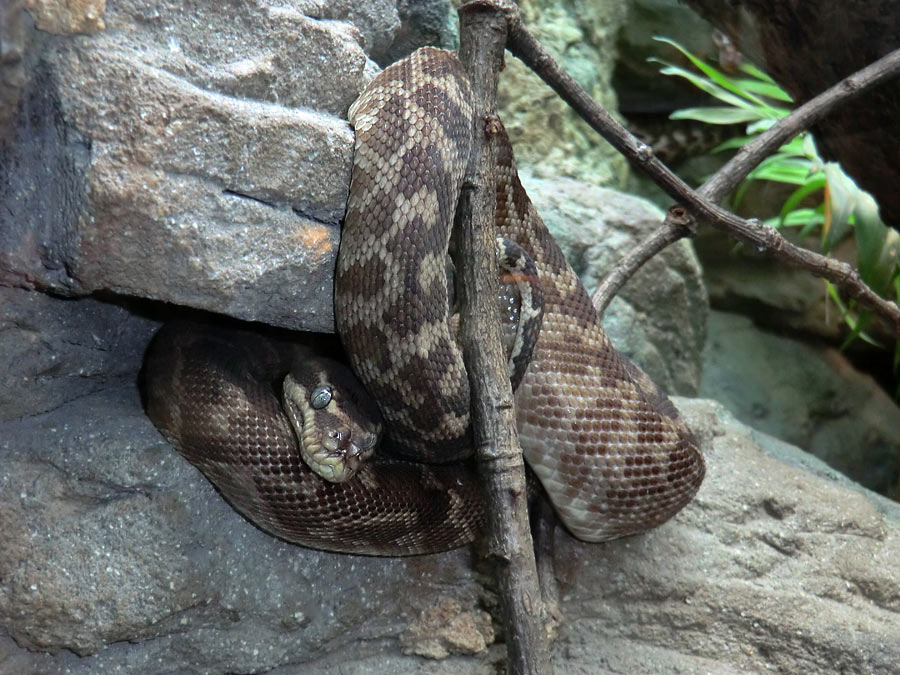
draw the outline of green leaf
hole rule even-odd
[[[860,192],[853,181],[842,170],[839,164],[831,161],[825,164],[824,170],[828,186],[828,196],[826,216],[826,227],[823,233],[822,249],[826,252],[830,251],[847,233],[851,224],[850,220],[857,203],[857,198]]]
[[[735,107],[749,109],[760,110],[760,117],[768,116],[761,110],[765,108],[751,103],[739,96],[735,96],[713,82],[692,72],[651,56],[648,61],[660,63],[665,66],[659,70],[664,75],[674,75],[686,79],[699,89],[719,100]]]
[[[815,145],[814,139],[810,133],[804,132],[793,140],[792,143],[799,139],[802,143],[802,148],[801,152],[812,159],[814,158],[821,162],[821,158]]]
[[[824,189],[826,182],[824,174],[816,174],[808,177],[805,183],[796,189],[788,198],[783,205],[780,214],[783,220],[788,213],[795,211],[800,202],[816,191]]]
[[[654,36],[655,40],[671,45],[691,61],[692,64],[708,78],[723,88],[747,100],[756,105],[765,108],[769,107],[767,103],[750,92],[743,90],[734,83],[732,79],[717,69],[704,62],[689,51],[673,40],[659,36]]]
[[[857,199],[857,203],[854,213],[854,224],[857,246],[857,266],[863,280],[877,293],[884,295],[890,288],[892,279],[895,275],[900,248],[900,234],[895,230],[886,226],[880,218],[878,206],[874,199],[867,193],[861,191]]]
[[[858,338],[869,344],[881,348],[885,348],[882,344],[863,330],[871,321],[874,315],[868,310],[862,310],[857,318],[851,322],[847,322],[851,329],[850,333],[839,346],[839,350],[843,351]]]
[[[808,163],[803,160],[775,158],[771,157],[766,161],[762,163],[747,176],[756,180],[767,180],[798,185],[805,185],[810,169]]]
[[[798,135],[779,148],[779,152],[809,159],[811,158],[807,150],[806,135]]]
[[[730,107],[710,107],[687,108],[678,110],[669,115],[670,119],[691,119],[709,124],[728,125],[758,120],[759,116],[755,110]]]
[[[769,118],[767,117],[751,124],[747,128],[747,133],[757,135],[766,131],[774,125],[778,121],[774,118]]]
[[[850,311],[841,300],[835,286],[830,281],[824,280],[828,294],[838,309],[844,321],[851,329],[851,333],[838,349],[843,350],[858,337],[868,343],[881,348],[881,346],[876,340],[863,331],[864,326],[871,319],[871,315],[863,312],[858,320]]]
[[[750,62],[742,61],[739,67],[741,71],[754,78],[772,84],[776,84],[774,80],[766,73]]]
[[[808,208],[800,208],[787,213],[783,216],[776,217],[775,220],[782,223],[783,227],[790,227],[813,228],[824,223],[824,216],[814,209]],[[801,235],[804,233],[801,228]]]
[[[741,89],[747,91],[776,100],[788,103],[793,102],[792,98],[780,87],[776,84],[755,79],[740,78],[733,80],[735,85]]]

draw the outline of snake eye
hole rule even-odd
[[[333,397],[332,391],[330,387],[326,385],[320,385],[313,390],[310,396],[310,403],[313,409],[319,410],[325,408],[331,401]]]

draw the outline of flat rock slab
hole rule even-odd
[[[381,559],[321,553],[290,545],[264,534],[233,511],[202,476],[165,443],[143,414],[135,384],[127,380],[43,413],[0,425],[0,526],[6,538],[0,553],[0,670],[21,673],[110,673],[301,672],[492,672],[504,651],[483,628],[483,612],[494,604],[482,563],[468,550],[408,559]],[[697,499],[673,521],[643,536],[597,545],[582,544],[561,531],[557,537],[556,568],[565,620],[553,654],[560,672],[745,672],[750,671],[892,673],[900,659],[900,507],[853,485],[813,458],[738,423],[718,403],[678,398],[676,402],[700,437],[710,470]],[[443,634],[441,646],[479,652],[435,663],[403,652],[437,605],[459,612],[450,621],[463,635]]]

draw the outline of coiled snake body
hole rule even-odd
[[[468,381],[449,324],[447,253],[459,185],[465,168],[473,123],[468,84],[457,58],[449,52],[426,47],[377,75],[350,110],[357,137],[352,180],[336,275],[335,310],[338,330],[354,371],[371,397],[357,387],[349,372],[306,355],[299,347],[238,332],[226,338],[214,330],[166,326],[150,348],[146,368],[149,416],[180,451],[203,471],[238,509],[261,527],[292,542],[328,550],[393,555],[440,551],[472,541],[483,521],[479,490],[466,457],[470,452]],[[497,236],[516,243],[533,260],[543,297],[543,323],[515,396],[518,429],[525,457],[570,533],[586,541],[601,541],[650,529],[671,517],[695,495],[705,471],[698,445],[672,404],[644,373],[613,349],[600,326],[589,297],[535,211],[518,179],[510,145],[502,131],[497,184]],[[327,403],[322,413],[377,418],[380,408],[393,457],[379,448],[370,459],[372,425],[330,435],[328,448],[358,440],[351,453],[357,474],[344,482],[328,482],[315,475],[298,453],[297,441],[319,433],[291,425],[281,406],[281,378],[292,368],[285,397]],[[328,383],[328,396],[321,398],[323,381]]]

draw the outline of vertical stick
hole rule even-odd
[[[495,165],[496,103],[498,74],[502,64],[509,12],[516,10],[510,3],[477,0],[460,7],[460,58],[472,82],[475,112],[475,132],[472,153],[457,212],[457,232],[460,260],[461,336],[472,396],[472,415],[478,465],[485,494],[488,517],[489,552],[493,560],[503,611],[509,674],[545,674],[551,672],[547,635],[543,626],[544,608],[540,593],[527,511],[524,465],[518,439],[512,393],[500,339],[496,305],[499,274],[495,251],[494,216],[496,206]]]

